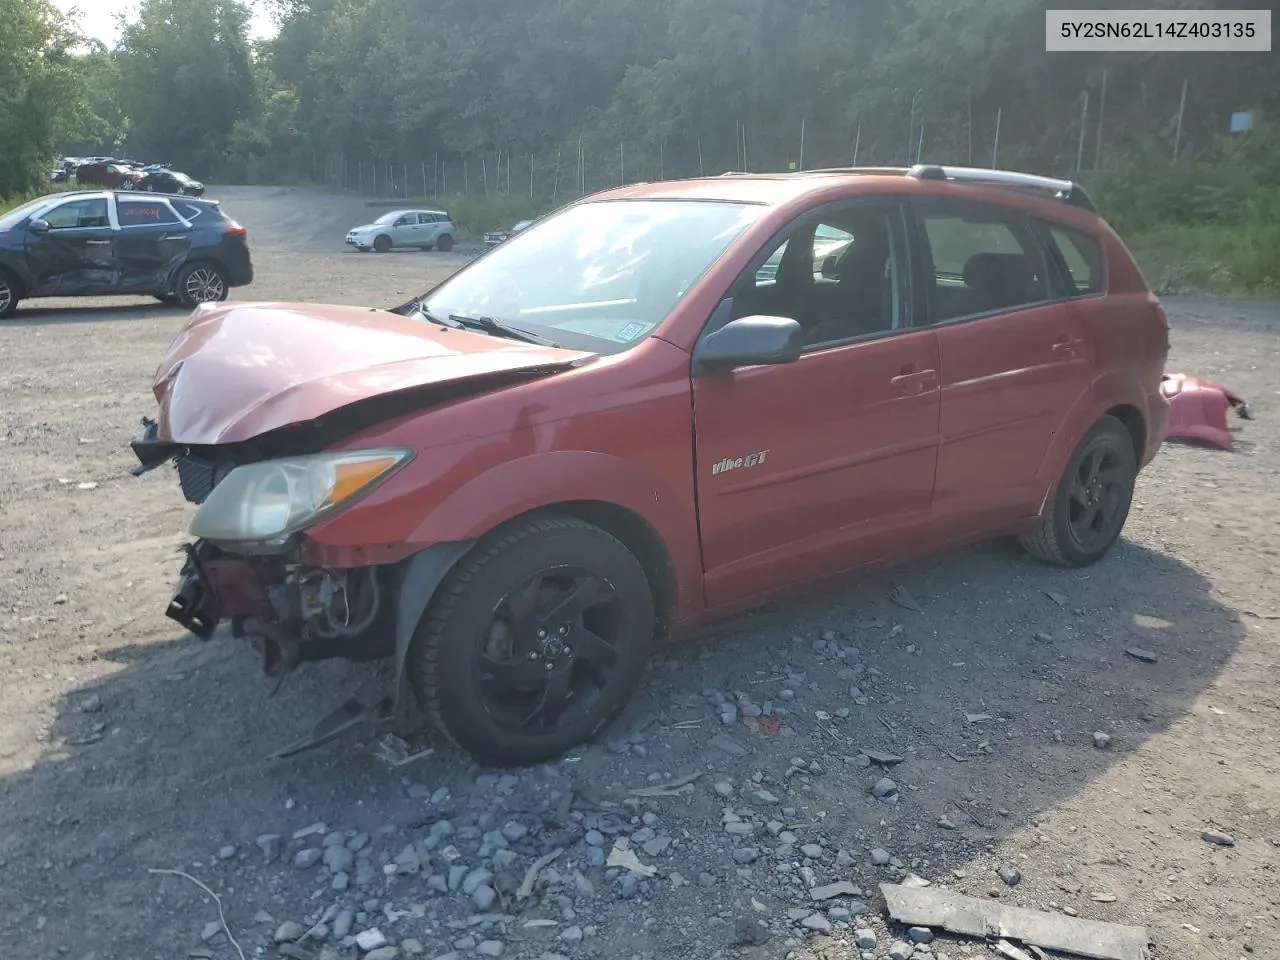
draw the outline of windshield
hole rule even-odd
[[[50,198],[45,197],[20,206],[0,216],[0,230],[5,230],[13,228],[25,218],[50,202]]]
[[[397,211],[385,214],[372,222],[375,224],[386,224],[391,223],[403,215],[402,212]]]
[[[627,349],[652,332],[711,264],[768,207],[710,200],[600,200],[575,205],[518,233],[432,291],[422,305],[432,316],[490,317],[569,347],[608,353]]]

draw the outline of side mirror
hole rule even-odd
[[[741,318],[728,323],[708,336],[697,349],[695,359],[702,368],[709,371],[727,371],[744,366],[793,363],[800,358],[805,333],[798,322],[786,317],[756,315]]]
[[[31,234],[42,235],[46,234],[51,230],[50,225],[46,220],[40,219],[33,219],[28,225],[28,229]]]

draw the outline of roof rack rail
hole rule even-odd
[[[907,175],[924,180],[949,180],[959,182],[1002,187],[1050,195],[1054,198],[1092,212],[1097,212],[1095,206],[1082,187],[1073,181],[1011,171],[967,167],[915,164],[907,171]]]
[[[904,175],[908,173],[908,167],[876,166],[847,166],[843,167],[817,168],[800,171],[806,174],[851,173],[870,175]]]

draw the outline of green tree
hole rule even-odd
[[[86,116],[79,83],[80,66],[72,52],[79,39],[66,19],[46,0],[0,0],[0,107],[0,193],[1,199],[46,187],[58,145],[76,132]]]
[[[220,169],[228,159],[227,153],[236,125],[251,118],[257,102],[248,33],[251,11],[241,0],[143,0],[137,20],[126,25],[115,54],[119,69],[119,101],[130,122],[129,150],[179,165],[202,177]]]

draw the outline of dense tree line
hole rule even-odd
[[[488,184],[511,158],[556,158],[556,183],[593,189],[618,180],[748,169],[859,163],[899,164],[912,159],[989,164],[999,138],[998,165],[1071,175],[1097,168],[1141,172],[1222,147],[1231,111],[1250,109],[1263,119],[1280,104],[1280,60],[1269,54],[1047,54],[1044,49],[1044,9],[1043,0],[602,0],[268,0],[280,31],[270,42],[251,43],[247,0],[145,0],[115,49],[70,54],[71,32],[43,0],[0,0],[0,124],[24,134],[0,145],[0,195],[33,186],[57,143],[74,150],[130,153],[172,161],[204,178],[291,181],[327,176],[349,184],[355,170],[466,163],[468,177]],[[1247,161],[1263,181],[1280,183],[1275,151],[1254,149]],[[1154,0],[1148,6],[1234,6],[1234,1]]]

